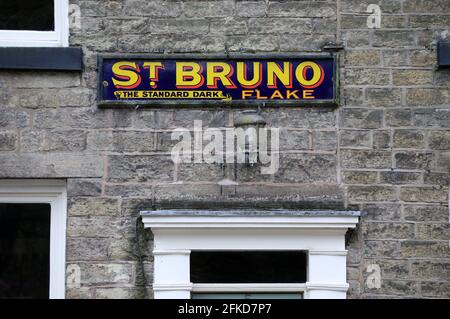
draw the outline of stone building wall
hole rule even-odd
[[[151,296],[151,286],[145,289],[137,251],[135,220],[140,209],[190,207],[242,207],[359,209],[363,213],[359,228],[349,236],[348,277],[351,298],[394,297],[450,297],[449,219],[448,196],[450,153],[450,70],[436,70],[436,40],[450,39],[450,0],[239,1],[117,0],[70,0],[81,9],[80,24],[71,27],[70,46],[82,46],[85,64],[83,73],[60,72],[0,71],[0,178],[68,178],[69,213],[67,236],[68,298],[142,298]],[[345,49],[340,52],[341,104],[338,108],[322,107],[278,108],[263,109],[262,114],[270,127],[282,127],[280,169],[275,175],[261,175],[258,168],[224,167],[213,164],[172,164],[170,131],[178,127],[193,127],[193,120],[202,120],[204,126],[224,128],[232,126],[239,109],[214,108],[164,109],[99,109],[96,104],[97,54],[145,53],[318,52],[326,43],[341,43]],[[152,280],[151,234],[139,228],[148,283]],[[382,11],[381,29],[368,29],[366,8],[370,3],[379,4]],[[378,267],[381,272],[381,288],[373,284]]]

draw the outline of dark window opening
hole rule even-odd
[[[50,255],[50,213],[51,209],[49,204],[8,204],[0,203],[0,298],[29,299],[34,298],[41,299],[45,299],[49,298]]]
[[[256,251],[232,252],[198,252],[192,251],[190,258],[190,268],[191,282],[196,283],[305,283],[307,275],[307,257],[305,252],[297,251],[266,251],[262,252]]]
[[[18,30],[41,31],[54,31],[55,27],[54,24],[54,0],[0,0],[0,30]]]

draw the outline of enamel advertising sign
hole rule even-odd
[[[142,57],[129,56],[125,57],[99,57],[99,105],[172,105],[176,106],[191,105],[203,106],[214,105],[246,105],[250,104],[277,105],[287,104],[291,106],[337,104],[336,73],[335,57],[329,56],[277,57],[214,57],[208,56],[199,58],[182,56]]]

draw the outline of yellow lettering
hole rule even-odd
[[[262,80],[262,64],[259,62],[253,62],[253,78],[250,80],[247,79],[247,66],[245,62],[237,62],[237,79],[241,86],[245,88],[255,88],[259,86],[261,84]]]
[[[117,89],[133,89],[137,87],[141,84],[141,77],[139,73],[140,71],[139,66],[134,62],[121,61],[123,62],[117,62],[112,66],[112,70],[114,77],[112,81],[114,85]]]
[[[277,79],[287,88],[292,88],[293,83],[292,82],[292,64],[289,62],[283,62],[283,71],[279,64],[275,62],[267,62],[268,88],[277,88]]]
[[[218,81],[221,81],[224,86],[228,88],[236,88],[235,84],[232,82],[231,77],[234,72],[234,68],[230,64],[223,62],[207,62],[207,84],[208,88],[218,89]]]
[[[296,77],[301,86],[308,89],[316,88],[322,84],[324,79],[324,72],[322,67],[316,63],[311,61],[307,61],[300,64],[296,69]],[[313,75],[311,79],[306,78],[308,69],[312,69]]]
[[[303,99],[312,99],[316,98],[312,95],[314,92],[314,90],[303,90]]]
[[[194,62],[176,62],[176,88],[192,89],[201,87],[204,83],[204,78],[202,74],[203,70],[202,66],[198,63]]]

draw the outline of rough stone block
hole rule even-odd
[[[392,167],[391,152],[387,151],[377,151],[369,150],[371,151],[361,150],[341,150],[341,162],[343,167],[349,169],[377,169],[390,168]]]
[[[363,237],[366,239],[409,239],[414,237],[414,224],[410,223],[403,223],[381,222],[370,222],[368,223],[362,223],[362,229]]]
[[[381,85],[385,86],[390,84],[390,71],[385,69],[363,68],[346,68],[344,78],[345,84],[352,85]]]
[[[344,171],[343,174],[343,179],[345,184],[372,184],[376,183],[377,179],[377,172],[369,171]]]
[[[348,195],[349,199],[353,202],[368,201],[391,201],[395,199],[395,193],[393,188],[388,186],[348,186]]]
[[[391,184],[395,185],[410,184],[420,184],[421,182],[421,178],[422,174],[421,173],[409,172],[404,172],[392,171],[390,172],[381,172],[380,175],[380,182],[383,183]]]
[[[421,240],[447,240],[450,236],[450,229],[449,224],[450,223],[446,222],[445,223],[441,223],[437,224],[436,223],[428,224],[417,224],[416,229],[416,239]]]
[[[448,188],[428,187],[401,187],[400,199],[404,201],[413,202],[448,202]]]
[[[432,131],[430,135],[429,145],[431,149],[442,150],[450,150],[450,131]]]
[[[236,3],[236,12],[237,16],[244,17],[261,17],[265,16],[267,4],[263,1],[239,1],[237,2]]]
[[[16,132],[10,131],[0,131],[0,151],[12,151],[16,149],[17,145],[18,136],[17,136]]]
[[[370,221],[370,220],[389,221],[396,221],[400,219],[401,215],[401,205],[393,203],[378,203],[376,204],[364,204],[362,207],[361,214],[365,220]]]
[[[103,161],[100,156],[76,154],[52,153],[49,154],[25,154],[17,155],[13,154],[9,155],[0,155],[0,177],[7,178],[47,178],[70,177],[103,177]]]
[[[69,178],[67,181],[67,192],[69,197],[80,196],[97,196],[101,195],[101,180],[97,179],[81,179]]]
[[[278,171],[275,175],[275,180],[279,182],[336,182],[336,155],[323,155],[301,154],[285,154],[280,156],[280,167]]]
[[[410,109],[394,109],[392,110],[386,110],[385,114],[385,118],[386,124],[387,125],[391,127],[408,126],[412,125],[412,114]]]
[[[336,15],[336,9],[335,5],[331,3],[310,1],[290,1],[286,2],[284,1],[282,2],[270,2],[268,8],[267,12],[269,16],[278,17],[318,17],[322,18],[327,17],[332,17]]]
[[[108,171],[107,173],[109,182],[137,181],[142,182],[155,180],[162,181],[173,181],[173,176],[174,164],[170,157],[158,155],[138,155],[134,156],[130,155],[112,155],[108,157]]]
[[[119,208],[119,204],[117,199],[108,198],[92,197],[71,197],[68,203],[68,210],[70,216],[89,216],[112,215],[119,215],[120,211]]]
[[[385,258],[398,257],[400,254],[400,242],[396,240],[365,240],[364,242],[363,251],[364,257],[374,257],[372,258],[378,257]]]
[[[440,89],[437,88],[433,89],[408,89],[406,95],[406,99],[407,105],[412,106],[419,106],[424,107],[444,105],[448,103],[449,97],[449,93],[448,89]]]
[[[380,107],[397,107],[401,106],[401,92],[399,89],[381,88],[368,88],[366,91],[367,105],[371,106]]]
[[[427,206],[419,205],[421,206],[411,205],[406,205],[404,208],[404,216],[405,220],[411,221],[428,222],[442,222],[448,220],[448,211],[447,207],[434,205]]]
[[[396,86],[424,86],[429,85],[433,83],[433,72],[430,70],[419,70],[416,69],[412,70],[393,70],[393,84]]]
[[[404,47],[411,47],[415,45],[414,32],[406,31],[377,30],[374,32],[373,45],[375,47],[399,48]]]
[[[411,240],[407,241],[401,242],[401,254],[403,257],[414,258],[443,258],[448,257],[448,241],[423,241]]]
[[[450,283],[448,282],[422,282],[421,285],[421,290],[422,296],[427,297],[450,298]]]
[[[310,148],[310,139],[308,131],[304,131],[290,130],[282,129],[280,132],[280,150],[304,150]]]
[[[409,148],[416,149],[425,147],[425,133],[420,130],[406,129],[398,130],[400,129],[394,131],[393,140],[393,146],[396,148]]]
[[[422,152],[407,151],[403,152],[399,152],[395,154],[396,168],[403,169],[421,169],[426,170],[431,168],[433,164],[433,154],[429,152]]]
[[[383,112],[380,110],[363,109],[355,108],[344,108],[340,110],[340,123],[343,128],[356,128],[371,129],[380,128],[383,123]]]
[[[366,148],[372,148],[372,140],[371,131],[367,130],[341,130],[340,133],[340,147],[359,148],[357,147]]]

